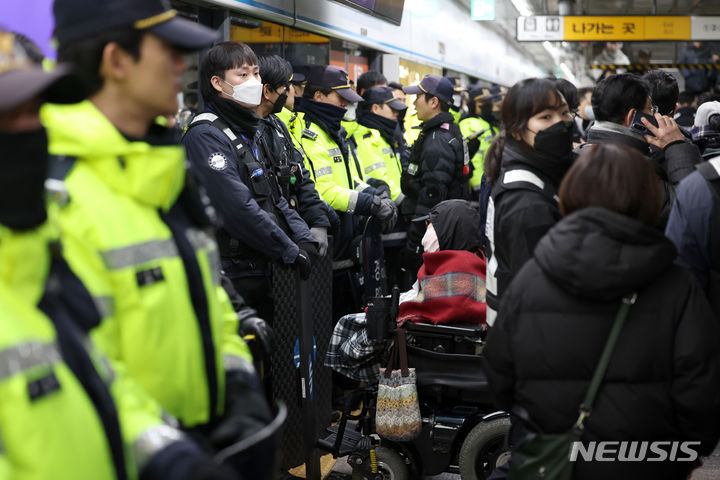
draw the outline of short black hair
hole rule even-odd
[[[188,92],[184,94],[184,104],[189,107],[190,107],[197,104],[198,102],[198,93],[196,92]]]
[[[403,85],[398,82],[396,82],[392,81],[394,82],[389,82],[388,85],[389,87],[394,89],[397,90],[401,90],[403,89]]]
[[[241,67],[245,64],[252,66],[257,65],[258,61],[256,56],[252,49],[246,44],[238,42],[223,42],[209,49],[201,64],[199,74],[199,85],[200,93],[204,101],[207,102],[219,94],[211,84],[211,78],[217,76],[224,79],[225,71]]]
[[[425,93],[425,101],[428,102],[433,98],[438,98],[439,106],[440,110],[444,113],[449,112],[450,108],[450,104],[444,102],[443,100],[436,96],[429,93]]]
[[[687,91],[683,91],[679,93],[677,103],[681,105],[690,105],[695,99],[695,95],[692,93]]]
[[[329,87],[307,84],[303,92],[303,98],[307,98],[312,100],[314,98],[315,92],[319,91],[326,96],[333,92],[333,89]]]
[[[274,91],[283,86],[289,86],[291,77],[294,73],[291,65],[288,61],[277,55],[263,56],[258,58],[259,73],[262,79],[262,83],[269,85]]]
[[[664,115],[673,115],[679,95],[679,89],[677,81],[672,75],[665,71],[661,70],[653,70],[644,74],[642,78],[650,84],[651,90],[651,97],[654,105],[658,106],[658,112]]]
[[[594,91],[593,87],[583,87],[579,89],[578,90],[578,98],[581,99],[585,97],[588,93],[591,93],[592,95],[593,89]]]
[[[58,62],[65,62],[71,64],[74,72],[81,80],[88,96],[92,95],[101,90],[104,84],[104,79],[100,72],[100,66],[104,49],[109,43],[116,43],[136,60],[140,60],[140,49],[145,33],[131,28],[126,28],[108,31],[92,37],[75,40],[64,44],[60,44],[58,50]]]
[[[625,117],[631,109],[642,110],[646,107],[647,100],[650,95],[650,88],[647,82],[636,75],[625,73],[610,76],[599,82],[593,92],[591,100],[593,110],[596,120],[622,124]]]
[[[714,101],[720,101],[720,94],[712,92],[713,91],[709,91],[703,93],[698,96],[697,103],[697,107],[698,107],[707,102]]]
[[[363,91],[372,87],[383,84],[387,84],[387,80],[385,76],[381,73],[377,71],[370,70],[360,75],[357,79],[356,88],[357,92],[361,95]]]

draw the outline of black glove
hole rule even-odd
[[[304,243],[299,243],[298,246],[301,250],[305,251],[310,257],[311,258],[315,256],[319,256],[319,252],[317,247],[315,243],[311,243],[303,242]]]
[[[239,325],[239,329],[242,335],[253,334],[261,344],[266,354],[270,354],[273,346],[273,332],[269,324],[264,320],[256,316],[256,312],[250,308],[246,308],[238,312]]]
[[[390,198],[390,189],[388,185],[385,181],[371,177],[367,179],[367,184],[374,188],[378,192],[378,196],[382,198]]]
[[[301,248],[300,248],[297,256],[293,264],[295,268],[299,273],[301,280],[305,281],[309,278],[311,271],[311,262],[309,254]]]
[[[393,228],[397,219],[397,207],[391,199],[387,198],[381,198],[376,196],[373,200],[373,203],[371,207],[371,215],[375,217],[383,223],[383,227],[382,229],[383,233],[389,233]]]

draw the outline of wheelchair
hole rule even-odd
[[[407,322],[401,328],[406,329],[408,365],[415,368],[422,421],[422,431],[413,441],[397,442],[381,438],[374,431],[375,407],[377,395],[377,384],[358,389],[348,394],[338,424],[328,428],[328,437],[318,440],[318,446],[336,457],[348,456],[348,462],[353,472],[353,480],[407,480],[444,472],[459,473],[463,480],[483,480],[510,458],[505,439],[510,426],[509,414],[494,409],[488,382],[482,367],[482,351],[485,330],[480,324],[419,324]],[[373,301],[369,305],[367,323],[368,335],[376,339],[394,334],[397,311],[397,290],[391,299],[385,297],[373,300],[384,306],[380,309],[388,314],[373,315]],[[352,408],[360,399],[363,403],[360,412],[353,415]]]

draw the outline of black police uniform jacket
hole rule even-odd
[[[697,281],[690,272],[673,264],[677,250],[660,232],[633,219],[596,206],[575,212],[557,223],[539,243],[532,258],[520,271],[503,296],[497,321],[490,330],[484,352],[487,373],[498,408],[509,411],[515,407],[524,408],[538,428],[547,433],[565,433],[578,418],[578,408],[585,395],[621,303],[621,297],[635,291],[638,300],[631,306],[582,437],[582,441],[659,440],[685,440],[702,442],[694,446],[702,456],[711,453],[720,434],[720,328]],[[575,464],[574,478],[583,480],[604,479],[684,479],[688,462],[595,462]]]
[[[309,172],[305,167],[302,155],[294,146],[291,136],[284,123],[277,117],[271,114],[260,122],[255,139],[267,148],[266,156],[275,169],[283,196],[300,215],[310,228],[330,228],[330,222],[328,218],[329,206],[320,198]]]
[[[412,147],[408,168],[403,173],[401,183],[402,190],[406,197],[402,205],[402,213],[413,218],[428,214],[431,208],[443,200],[458,198],[468,199],[467,172],[463,172],[465,165],[464,142],[461,134],[450,113],[441,113],[421,125],[421,133]]]
[[[502,155],[502,163],[500,175],[492,190],[490,203],[487,214],[493,230],[485,232],[491,241],[492,260],[488,267],[489,286],[487,296],[488,307],[497,311],[503,293],[515,275],[530,257],[538,242],[561,217],[558,204],[557,189],[564,172],[570,165],[556,165],[556,160],[540,155],[525,144],[509,138],[506,142]],[[553,175],[548,173],[556,168],[560,170]]]
[[[280,194],[274,171],[263,150],[254,140],[259,119],[254,112],[240,107],[230,100],[214,99],[204,113],[218,115],[236,139],[235,145],[226,132],[202,120],[202,113],[195,118],[181,141],[186,148],[191,170],[205,188],[210,199],[222,220],[222,227],[217,234],[223,270],[230,278],[269,275],[269,262],[278,261],[289,264],[295,260],[299,250],[298,243],[315,243],[307,225]]]

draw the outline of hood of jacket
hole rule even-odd
[[[538,152],[523,142],[518,141],[512,138],[508,138],[504,147],[502,155],[501,172],[501,176],[507,171],[515,169],[524,169],[529,170],[537,175],[546,182],[552,185],[556,191],[564,175],[572,164],[561,160]]]
[[[677,254],[675,246],[658,230],[626,216],[600,207],[590,207],[571,214],[561,220],[539,242],[534,253],[535,260],[544,273],[564,290],[578,297],[599,300],[612,300],[646,285],[673,264]]]
[[[650,156],[649,145],[645,140],[643,136],[630,130],[629,128],[616,123],[605,121],[595,121],[589,129],[587,133],[587,144],[614,143],[619,143],[634,148],[644,155]]]
[[[106,184],[116,192],[131,197],[140,203],[167,210],[174,204],[184,185],[185,177],[185,156],[183,148],[178,144],[176,135],[170,130],[154,125],[145,140],[132,141],[122,135],[89,100],[77,104],[67,105],[44,105],[41,111],[41,117],[48,132],[50,154],[77,157],[77,161],[87,165]]]

